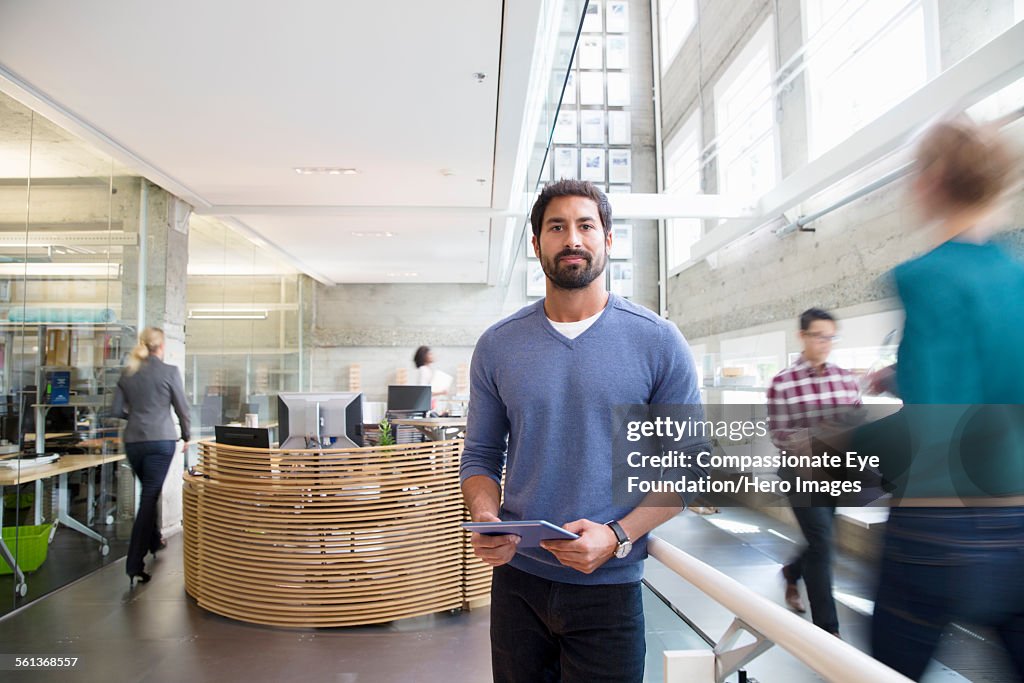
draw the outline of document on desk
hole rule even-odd
[[[59,454],[50,454],[32,458],[23,458],[0,460],[0,468],[9,469],[21,469],[45,465],[55,462],[60,458]]]

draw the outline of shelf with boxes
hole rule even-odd
[[[2,363],[2,390],[7,396],[2,413],[1,437],[38,453],[46,452],[48,442],[67,446],[76,441],[97,436],[101,411],[110,402],[123,365],[124,352],[131,348],[135,334],[134,327],[119,323],[0,321],[0,338]]]

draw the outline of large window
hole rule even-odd
[[[757,31],[714,87],[715,118],[717,131],[717,162],[720,194],[731,195],[741,199],[756,199],[773,187],[777,177],[773,84],[774,62],[774,36],[769,18]]]
[[[692,30],[695,25],[697,17],[696,4],[695,0],[661,0],[659,4],[660,50],[662,72],[664,73]]]
[[[701,172],[701,156],[702,144],[700,124],[701,109],[692,114],[669,140],[665,146],[664,152],[665,192],[670,194],[693,195],[702,193]],[[689,261],[691,247],[701,236],[702,223],[700,219],[687,218],[668,219],[666,226],[666,250],[669,270]]]
[[[926,83],[929,73],[929,52],[925,6],[934,0],[804,0],[806,58],[810,112],[809,153],[811,159],[819,156],[886,111]]]

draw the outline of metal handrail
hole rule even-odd
[[[805,226],[834,211],[911,173],[916,166],[916,162],[908,162],[892,171],[852,192],[826,207],[813,213],[800,217],[786,225],[774,231],[775,236],[782,237],[796,230],[803,230]],[[1003,128],[1024,117],[1024,107],[1020,107],[992,121],[988,125],[998,128]]]
[[[867,680],[876,683],[911,683],[909,679],[861,651],[752,591],[742,584],[663,540],[652,535],[647,543],[649,554],[731,612],[746,624],[790,653],[814,671],[832,683],[862,683]]]

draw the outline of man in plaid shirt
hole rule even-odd
[[[834,414],[837,406],[860,404],[858,383],[850,372],[827,362],[835,340],[837,327],[834,317],[822,309],[812,308],[800,315],[800,336],[804,351],[797,361],[774,377],[767,393],[768,413],[772,441],[779,448],[793,452],[798,444],[807,442],[808,430]],[[838,619],[832,593],[832,531],[835,505],[811,506],[791,500],[793,510],[808,546],[782,570],[786,585],[785,599],[788,606],[799,612],[806,611],[796,584],[801,578],[805,580],[813,621],[818,627],[839,636]]]

